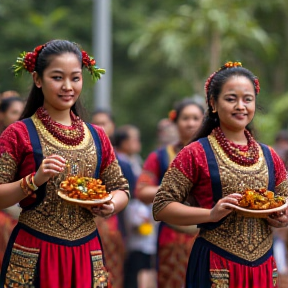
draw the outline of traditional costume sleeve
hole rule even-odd
[[[99,136],[102,146],[102,160],[100,170],[100,177],[105,183],[107,190],[108,191],[121,190],[127,193],[127,196],[130,197],[128,181],[124,177],[115,155],[114,150],[108,137],[102,128],[95,125],[93,125]]]
[[[19,121],[11,125],[4,130],[0,137],[0,184],[12,182],[17,180],[35,171],[35,164],[33,156],[33,153],[28,134],[25,124]]]
[[[156,194],[153,205],[153,214],[156,221],[157,219],[157,214],[165,207],[172,202],[178,202],[183,203],[187,200],[194,183],[196,184],[199,173],[199,165],[197,164],[197,160],[194,154],[194,149],[200,145],[196,142],[189,145],[182,149],[171,164],[162,181],[160,188]]]
[[[136,188],[136,195],[139,190],[146,186],[158,186],[160,181],[160,166],[158,158],[156,152],[151,152],[148,156],[143,165],[143,169],[137,181]]]
[[[284,163],[277,153],[275,151],[273,148],[269,147],[271,152],[272,158],[274,163],[275,179],[275,193],[282,196],[288,196],[288,189],[287,172]]]

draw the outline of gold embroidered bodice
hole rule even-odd
[[[218,228],[210,231],[201,229],[200,236],[226,251],[249,261],[253,261],[264,255],[272,246],[272,232],[265,219],[255,218],[248,218],[240,215],[233,211]],[[213,136],[209,136],[208,138],[213,150],[218,165],[222,189],[222,195],[223,197],[236,192],[234,187],[244,187],[242,188],[248,187],[254,189],[264,187],[268,188],[268,170],[262,150],[260,148],[260,154],[259,161],[254,165],[247,167],[239,165],[228,158]]]
[[[43,201],[35,208],[24,212],[20,214],[19,222],[24,224],[37,231],[59,238],[69,240],[76,240],[84,237],[95,231],[96,227],[93,217],[90,211],[78,205],[72,204],[61,199],[57,194],[57,190],[61,181],[65,178],[65,172],[47,182],[46,191],[46,195]],[[53,154],[57,154],[68,160],[71,165],[76,164],[75,167],[85,166],[84,174],[89,177],[93,177],[97,161],[97,156],[94,142],[89,130],[85,124],[85,138],[78,146],[70,147],[60,142],[49,133],[45,128],[42,123],[37,117],[33,116],[32,119],[36,127],[40,140],[44,157]]]

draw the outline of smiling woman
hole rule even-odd
[[[253,137],[247,129],[247,125],[252,121],[255,111],[255,104],[260,88],[258,79],[238,62],[228,62],[208,78],[205,85],[208,109],[203,125],[195,141],[183,148],[173,161],[163,179],[160,187],[155,197],[153,208],[154,218],[175,225],[198,225],[200,232],[191,252],[186,276],[186,288],[237,287],[246,288],[277,287],[277,268],[272,253],[272,233],[271,226],[278,227],[284,227],[288,225],[287,210],[285,204],[282,211],[264,219],[243,216],[238,209],[233,210],[227,206],[238,205],[242,195],[238,193],[248,188],[256,190],[264,188],[286,198],[288,194],[288,184],[284,165],[280,158],[271,147],[256,142]],[[185,200],[189,202],[190,206],[184,205]]]
[[[19,202],[22,209],[18,223],[11,236],[2,266],[0,287],[12,287],[71,288],[110,287],[109,273],[104,265],[100,238],[94,217],[107,218],[121,211],[128,203],[129,194],[127,181],[123,176],[117,161],[111,144],[103,129],[82,121],[82,107],[79,100],[82,88],[82,67],[87,68],[94,79],[98,79],[105,71],[97,67],[94,59],[74,43],[64,40],[54,40],[35,48],[33,52],[22,53],[14,66],[15,74],[25,70],[32,73],[34,83],[21,119],[7,128],[0,137],[0,209],[7,207]],[[62,180],[74,172],[66,167],[79,167],[75,170],[78,175],[103,181],[110,198],[102,204],[72,203],[59,197],[57,193]]]

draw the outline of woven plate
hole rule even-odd
[[[112,194],[110,194],[106,197],[101,199],[88,200],[84,200],[72,198],[67,196],[66,194],[59,190],[58,191],[58,196],[67,201],[80,204],[83,205],[89,205],[102,204],[107,202],[111,200],[112,198]]]
[[[286,198],[286,202],[283,205],[276,208],[263,210],[256,210],[248,209],[229,203],[224,203],[222,204],[223,206],[235,209],[237,212],[238,213],[246,217],[259,218],[266,218],[273,213],[278,212],[279,212],[286,209],[288,206],[288,202]]]

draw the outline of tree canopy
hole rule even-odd
[[[175,101],[197,94],[204,95],[203,87],[207,77],[227,60],[241,61],[243,65],[255,73],[260,79],[261,91],[257,101],[262,108],[254,120],[260,140],[271,144],[278,129],[287,128],[288,116],[287,94],[288,86],[288,55],[286,51],[288,40],[288,2],[284,0],[267,1],[229,0],[191,0],[179,2],[175,0],[158,1],[112,0],[113,35],[113,82],[112,109],[118,125],[132,123],[140,127],[145,155],[154,147],[157,121],[167,116]],[[10,72],[11,66],[20,52],[29,51],[38,45],[56,38],[62,38],[77,42],[90,54],[92,50],[92,10],[93,0],[77,0],[22,0],[16,1],[2,0],[0,4],[0,35],[1,39],[0,52],[0,91],[17,90],[24,96],[28,94],[31,78],[28,74],[16,80]],[[92,107],[92,82],[86,80],[83,93],[87,107]]]

